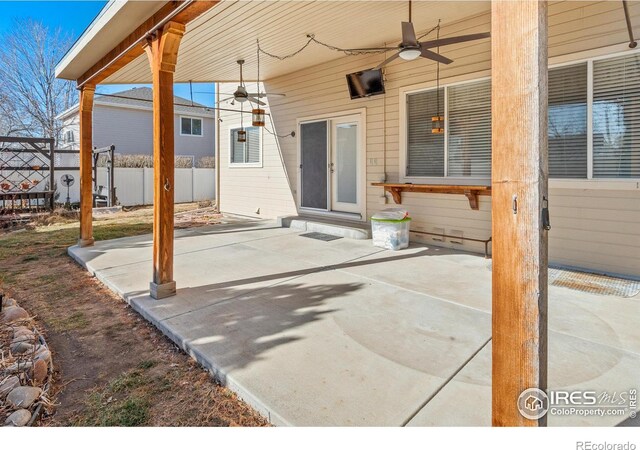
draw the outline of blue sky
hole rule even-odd
[[[47,26],[52,29],[60,27],[75,40],[79,37],[100,11],[107,2],[103,1],[0,1],[0,34],[10,33],[15,19],[22,19],[29,18],[43,22]],[[210,106],[214,106],[214,83],[193,84],[193,101]],[[135,85],[106,85],[97,87],[97,92],[112,93],[128,89]],[[189,84],[176,84],[175,89],[175,95],[190,99]],[[194,92],[205,92],[206,94],[196,93]]]

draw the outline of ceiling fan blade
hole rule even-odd
[[[416,47],[418,44],[413,24],[410,22],[402,22],[402,42],[403,46]]]
[[[280,93],[249,93],[248,95],[252,97],[262,98],[265,97],[286,97],[286,94]]]
[[[390,57],[385,60],[374,69],[379,69],[383,67],[393,61],[399,57],[399,52],[397,52]]]
[[[445,64],[449,64],[453,62],[454,61],[441,55],[437,53],[431,51],[425,48],[422,48],[421,52],[421,56],[425,58],[429,59]]]
[[[228,97],[224,99],[222,99],[221,98],[220,103],[225,102],[232,100],[235,100],[235,97],[231,96],[232,97]]]
[[[249,96],[248,99],[249,101],[257,104],[261,106],[266,106],[266,103],[263,102],[252,96]]]
[[[482,39],[490,37],[490,33],[482,33],[465,35],[426,41],[420,44],[422,48],[431,48],[465,42]]]

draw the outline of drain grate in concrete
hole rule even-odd
[[[342,239],[342,237],[327,234],[318,232],[308,232],[310,233],[301,234],[300,236],[327,242],[339,239]]]
[[[590,273],[566,270],[555,268],[549,268],[549,285],[565,287],[591,293],[606,295],[613,295],[627,298],[635,296],[640,292],[640,281],[631,280]]]
[[[620,278],[597,274],[550,267],[548,273],[548,279],[549,285],[568,288],[580,291],[604,295],[611,295],[626,298],[634,297],[640,293],[640,281]],[[492,265],[490,262],[487,269],[492,270]]]

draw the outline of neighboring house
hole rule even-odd
[[[93,145],[98,148],[112,145],[116,146],[116,154],[129,155],[153,155],[152,104],[152,88],[141,87],[106,95],[96,94],[94,104]],[[213,157],[215,144],[215,112],[206,106],[175,95],[174,99],[175,125],[175,156],[192,157],[195,164],[201,157]],[[78,104],[57,116],[63,123],[62,142],[58,144],[58,148],[79,149],[79,127]]]

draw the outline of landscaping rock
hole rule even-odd
[[[30,317],[27,311],[22,308],[18,306],[12,306],[2,310],[2,320],[8,323],[20,320],[28,319]]]
[[[35,400],[39,398],[41,393],[42,392],[40,388],[28,386],[19,386],[11,391],[7,397],[7,402],[17,408],[29,408],[33,404]]]
[[[33,363],[30,361],[19,361],[8,366],[5,370],[5,372],[10,373],[15,373],[22,372],[26,370],[30,369],[33,367]]]
[[[10,345],[10,349],[11,351],[14,355],[28,353],[33,352],[35,348],[34,345],[31,344],[27,342],[17,342]]]
[[[45,363],[49,363],[51,359],[51,354],[49,350],[48,350],[46,346],[44,346],[40,345],[36,347],[34,357],[34,361],[36,361],[41,360],[47,362]]]
[[[5,421],[5,426],[14,426],[19,427],[27,425],[27,424],[31,418],[31,414],[28,410],[24,409],[18,409],[11,414]]]
[[[38,385],[42,385],[45,381],[47,377],[48,373],[48,365],[45,361],[41,360],[37,360],[34,364],[33,369],[33,373],[32,377],[35,384]]]
[[[16,306],[17,304],[17,303],[14,299],[10,298],[3,298],[2,303],[2,305],[3,309],[7,307]]]
[[[14,345],[20,343],[25,343],[30,344],[34,346],[37,344],[35,335],[23,335],[21,336],[16,337],[11,341],[11,345]]]
[[[26,327],[22,326],[18,327],[13,328],[13,337],[14,339],[26,337],[34,337],[35,335],[34,331]]]
[[[2,400],[14,389],[19,386],[20,386],[20,382],[18,376],[11,376],[6,379],[0,383],[0,400]]]

